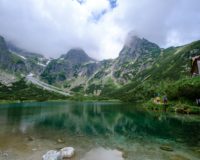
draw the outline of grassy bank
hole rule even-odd
[[[196,103],[196,99],[200,99],[200,77],[186,77],[176,81],[169,81],[169,80],[157,82],[152,80],[148,80],[143,82],[136,81],[129,84],[119,89],[112,92],[111,91],[109,97],[114,98],[118,98],[122,101],[127,102],[135,102],[139,101],[143,102],[145,107],[152,110],[162,110],[164,105],[160,105],[155,103],[154,104],[152,99],[158,96],[159,96],[162,101],[163,96],[167,96],[169,103],[166,111],[182,113],[196,114],[200,114],[199,111],[200,107]]]
[[[166,105],[162,104],[157,104],[152,101],[154,100],[151,100],[143,104],[143,107],[149,110],[155,111],[157,112],[161,111],[159,112],[171,112],[183,114],[200,114],[200,106],[195,106],[190,104],[186,102],[185,103],[180,101],[174,101],[170,102]]]

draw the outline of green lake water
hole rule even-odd
[[[90,151],[97,149],[102,149],[101,156],[107,151],[118,150],[124,153],[123,159],[132,160],[200,160],[200,116],[181,115],[162,112],[150,112],[141,108],[139,104],[127,104],[111,102],[69,102],[35,102],[27,103],[5,104],[0,104],[0,160],[40,160],[43,154],[52,149],[57,150],[67,146],[71,146],[75,148],[76,154],[72,160],[79,160],[84,159],[85,155]],[[170,147],[174,151],[166,151],[159,148],[164,145]],[[109,158],[105,155],[104,160],[119,160]]]

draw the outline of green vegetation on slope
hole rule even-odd
[[[197,41],[182,47],[173,48],[173,47],[163,50],[162,52],[155,61],[151,68],[145,70],[139,73],[132,81],[132,82],[126,85],[119,89],[114,89],[110,92],[109,96],[113,98],[118,98],[124,101],[132,102],[139,101],[147,101],[154,97],[158,95],[167,95],[170,100],[176,100],[184,99],[188,101],[194,102],[196,98],[200,98],[200,93],[199,89],[200,85],[200,77],[195,78],[191,78],[190,72],[191,68],[191,57],[198,55],[200,55],[200,41]]]
[[[41,89],[32,84],[27,84],[23,79],[21,80],[16,82],[11,85],[13,86],[6,86],[2,84],[0,84],[0,100],[8,100],[10,101],[21,100],[19,101],[32,100],[42,101],[49,100],[66,99],[66,97],[56,93]]]
[[[166,92],[168,96],[171,100],[177,100],[184,99],[190,101],[194,101],[198,98],[200,98],[200,77],[196,77],[192,78],[182,79],[174,83],[167,86],[166,91]]]

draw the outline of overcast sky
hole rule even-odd
[[[22,48],[35,52],[41,53],[48,57],[58,57],[62,54],[67,52],[71,48],[77,47],[82,48],[93,58],[100,59],[114,58],[118,56],[119,52],[123,46],[127,34],[131,31],[135,34],[158,44],[162,47],[167,47],[173,45],[179,45],[200,39],[200,0],[0,0],[0,34],[10,41]]]

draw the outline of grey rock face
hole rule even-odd
[[[82,49],[71,49],[67,54],[63,55],[59,58],[51,61],[44,71],[41,75],[42,79],[46,80],[50,83],[53,83],[57,81],[63,81],[67,79],[70,79],[74,77],[81,76],[90,76],[97,68],[96,61],[88,56]]]
[[[148,55],[150,56],[154,56],[159,54],[161,50],[159,46],[143,38],[142,39],[136,36],[135,36],[129,35],[131,36],[128,36],[127,40],[124,46],[119,55],[119,61],[122,63],[133,60],[139,57],[140,56]]]
[[[69,63],[73,64],[71,65],[76,65],[85,63],[91,61],[95,61],[87,55],[84,50],[77,48],[73,49],[72,49],[67,52],[67,54],[61,56],[61,58],[65,58],[64,59],[69,61]]]

